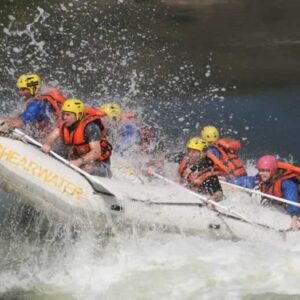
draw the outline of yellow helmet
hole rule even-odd
[[[193,137],[187,142],[186,147],[189,149],[197,150],[202,152],[206,151],[208,147],[208,142],[203,139],[199,137]]]
[[[117,121],[121,119],[122,111],[121,106],[115,103],[107,103],[102,105],[101,104],[100,109],[103,111],[112,119]]]
[[[31,95],[34,96],[35,96],[40,89],[41,87],[41,80],[39,75],[32,73],[30,74],[24,74],[19,77],[17,81],[17,85],[18,89],[26,88],[29,89]]]
[[[76,119],[79,120],[82,116],[84,112],[84,106],[85,108],[84,102],[78,99],[67,99],[63,104],[62,109],[60,109],[64,112],[71,112],[75,114],[76,115]]]
[[[219,132],[217,128],[213,126],[208,125],[204,127],[203,127],[201,131],[201,138],[207,141],[208,142],[214,142],[218,140],[219,138]]]

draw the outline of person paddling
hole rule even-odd
[[[6,127],[16,127],[21,128],[25,127],[32,135],[39,139],[44,138],[52,129],[55,123],[58,121],[61,109],[61,106],[66,99],[66,96],[59,90],[55,88],[49,88],[40,94],[40,91],[42,86],[40,76],[34,73],[27,74],[24,74],[19,77],[17,81],[17,87],[19,90],[19,94],[24,103],[24,109],[22,113],[15,117],[0,117],[0,120],[3,121],[2,125],[2,129]]]
[[[100,111],[105,112],[106,115],[102,119],[107,129],[108,135],[114,146],[115,151],[122,156],[125,156],[133,152],[137,152],[140,147],[141,139],[141,130],[137,123],[136,119],[133,113],[128,113],[124,112],[119,104],[115,103],[106,103],[100,106]]]
[[[208,143],[204,140],[198,137],[193,137],[187,142],[186,146],[187,150],[183,158],[180,163],[178,170],[179,179],[181,184],[186,187],[196,192],[205,194],[209,195],[209,200],[220,201],[223,199],[223,192],[217,174],[219,173],[214,170],[214,163],[207,155]]]
[[[121,156],[125,156],[134,152],[137,154],[152,154],[156,151],[159,144],[157,138],[154,134],[151,127],[144,124],[137,118],[137,114],[134,112],[130,112],[124,111],[119,104],[113,102],[107,103],[101,105],[98,111],[102,118],[102,120],[108,132],[108,135],[115,147],[115,151],[121,155]]]
[[[217,128],[211,125],[207,125],[202,128],[201,133],[201,138],[207,141],[209,145],[208,150],[209,157],[214,161],[217,170],[224,174],[224,176],[229,177],[234,177],[247,176],[247,172],[244,166],[237,153],[237,151],[241,146],[240,142],[232,138],[224,137],[220,138],[219,132]]]
[[[55,128],[46,139],[42,147],[42,152],[49,153],[55,141],[60,137],[67,150],[70,163],[81,168],[90,174],[105,177],[110,177],[112,176],[110,168],[110,156],[112,148],[110,144],[106,141],[106,137],[104,135],[104,127],[99,116],[95,115],[88,115],[84,113],[85,107],[84,103],[78,99],[67,99],[62,106],[62,115],[59,127]]]
[[[219,173],[220,178],[224,177],[227,182],[233,182],[241,186],[248,187],[252,185],[252,178],[248,175],[243,163],[239,157],[237,151],[241,146],[240,142],[235,139],[230,138],[226,137],[220,138],[219,130],[216,127],[209,125],[202,127],[201,133],[201,137],[209,143],[208,152],[209,158],[213,160],[215,164],[215,168]]]
[[[295,172],[296,167],[290,164],[286,163],[279,162],[275,156],[271,155],[264,155],[257,160],[256,165],[257,170],[258,168],[258,173],[257,177],[258,181],[258,186],[261,192],[289,200],[298,203],[299,201],[298,190],[300,169],[298,167],[298,172]],[[299,207],[290,204],[286,205],[283,206],[287,211],[291,217],[290,228],[293,230],[299,230],[300,226],[298,220],[299,211]]]

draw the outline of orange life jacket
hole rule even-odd
[[[299,180],[300,168],[292,165],[288,163],[280,162],[278,162],[278,168],[275,175],[267,182],[265,182],[261,181],[260,176],[258,176],[258,181],[259,187],[261,192],[278,197],[282,198],[283,194],[281,186],[283,181],[289,179],[295,179],[298,184],[298,188],[299,186]]]
[[[60,123],[60,134],[64,144],[67,145],[72,146],[73,154],[77,157],[81,157],[87,153],[91,150],[87,141],[86,140],[84,133],[86,126],[94,121],[99,127],[101,132],[101,138],[100,142],[101,150],[101,154],[98,160],[103,161],[107,160],[110,156],[112,151],[112,147],[110,143],[106,140],[104,127],[99,116],[93,115],[95,116],[87,115],[86,114],[80,122],[75,130],[70,133],[68,129],[64,125],[62,121]]]
[[[53,88],[51,88],[47,90],[46,93],[37,97],[32,98],[34,99],[44,101],[48,101],[54,109],[56,117],[59,118],[61,111],[61,107],[64,102],[67,98],[59,89]]]
[[[84,112],[89,115],[97,115],[101,117],[103,117],[107,116],[107,113],[104,111],[100,109],[92,107],[85,107],[85,108]],[[135,118],[136,114],[132,112],[122,112],[122,120],[133,120]]]
[[[38,121],[34,121],[30,122],[30,127],[33,131],[36,137],[43,137],[47,135],[51,132],[53,126],[54,127],[55,127],[59,119],[61,111],[61,107],[63,103],[66,99],[66,97],[59,89],[53,88],[49,88],[46,92],[45,94],[35,97],[30,98],[28,102],[27,100],[26,106],[33,100],[48,101],[54,110],[52,122],[49,122],[49,119],[42,120]]]
[[[85,107],[85,108],[84,112],[89,115],[96,115],[102,117],[108,116],[107,115],[107,113],[103,111],[100,109],[99,109],[92,107]]]
[[[226,174],[227,175],[235,177],[242,176],[246,176],[247,173],[236,151],[241,147],[240,142],[234,139],[230,138],[222,138],[211,145],[215,147],[220,154],[221,155],[220,159],[218,158],[209,151],[209,158],[211,158],[215,164],[217,170]]]
[[[185,184],[186,184],[192,189],[199,191],[201,191],[202,187],[202,185],[209,177],[218,175],[218,174],[217,170],[216,172],[213,167],[208,167],[202,170],[198,171],[199,170],[193,171],[192,168],[194,165],[190,164],[188,157],[185,156],[181,162],[179,166],[178,173],[180,177],[180,183],[184,185]]]

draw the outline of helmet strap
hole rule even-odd
[[[205,157],[206,157],[206,152],[204,151],[200,151],[199,158],[202,159]]]
[[[31,95],[34,96],[36,95],[36,90],[37,90],[36,86],[32,86],[34,87],[29,88]]]
[[[83,117],[83,113],[79,112],[78,115],[77,121],[80,121]]]

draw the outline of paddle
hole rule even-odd
[[[226,185],[227,185],[234,188],[245,191],[252,194],[255,194],[272,199],[280,202],[292,205],[299,207],[300,207],[300,204],[295,202],[291,201],[275,196],[264,193],[258,190],[251,189],[243,187],[231,183],[225,182],[227,181],[220,180],[220,183]]]
[[[133,175],[136,178],[143,184],[145,184],[145,182],[141,175],[139,173],[137,169],[124,163],[124,162],[119,159],[121,158],[114,157],[114,160],[112,161],[116,162],[117,165],[116,168],[131,176]]]
[[[79,173],[87,179],[87,180],[92,186],[96,192],[113,197],[117,198],[115,194],[111,192],[109,188],[105,186],[105,184],[98,179],[76,166],[71,164],[70,162],[59,155],[53,151],[50,151],[50,154],[57,159],[74,170]],[[42,144],[37,141],[20,130],[16,128],[14,130],[15,133],[25,139],[32,144],[33,144],[41,148]]]
[[[279,231],[267,225],[253,222],[243,215],[235,210],[231,209],[205,197],[180,185],[175,182],[164,177],[159,174],[155,173],[153,173],[154,176],[170,184],[178,186],[185,190],[187,192],[191,194],[199,199],[203,202],[207,204],[211,204],[218,208],[223,210],[227,212],[227,214],[225,214],[216,209],[215,210],[215,211],[224,216],[234,219],[239,220],[257,227],[262,227],[267,229],[271,229],[277,232],[279,232]]]

